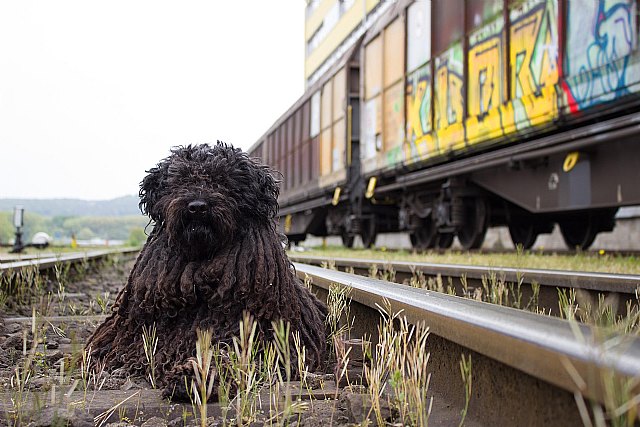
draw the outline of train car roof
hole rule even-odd
[[[265,132],[257,140],[247,151],[250,152],[262,142],[266,139],[267,136],[271,133],[293,114],[296,111],[331,78],[355,56],[359,51],[360,45],[366,33],[357,39],[354,43],[326,73],[317,81],[307,88],[303,95],[277,119],[273,125]]]
[[[401,12],[407,8],[407,6],[411,4],[414,0],[398,0],[387,12],[381,15],[377,21],[373,24],[371,28],[365,32],[363,42],[362,40],[362,45],[366,45],[374,38],[380,34],[382,30],[390,24],[395,18],[399,16]]]

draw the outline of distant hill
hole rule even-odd
[[[49,217],[61,216],[66,217],[88,216],[107,217],[141,215],[138,207],[139,197],[131,195],[117,198],[110,200],[92,201],[77,199],[0,199],[0,211],[13,211],[14,206],[19,205],[23,205],[26,212],[35,213]]]

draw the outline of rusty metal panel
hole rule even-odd
[[[276,156],[275,131],[269,135],[269,165],[275,169],[277,161]]]
[[[347,95],[346,92],[346,71],[344,67],[333,77],[333,120],[334,122],[344,116],[346,105],[345,99]]]
[[[324,85],[322,89],[321,104],[321,130],[323,130],[330,126],[332,121],[332,96],[333,80],[328,80]]]
[[[273,168],[274,168],[279,171],[280,170],[279,165],[279,157],[278,136],[278,129],[276,128],[273,133],[272,136],[273,160],[272,158],[273,163],[272,164]]]
[[[317,179],[320,175],[320,135],[311,140],[311,179]]]
[[[293,116],[287,120],[286,128],[287,150],[287,164],[286,177],[288,184],[288,188],[294,188],[294,160],[295,142],[293,138]]]
[[[311,171],[310,164],[310,149],[309,151],[310,141],[308,140],[302,142],[299,148],[299,170],[300,184],[304,185],[310,178]]]
[[[319,133],[321,128],[321,122],[320,118],[321,114],[321,91],[319,90],[312,95],[310,103],[310,130],[308,134],[312,138],[316,137]]]
[[[382,91],[382,59],[382,40],[380,36],[376,36],[365,48],[365,99],[371,99]]]
[[[302,131],[302,145],[303,147],[301,156],[302,182],[305,183],[311,179],[312,173],[311,152],[310,148],[311,142],[311,138],[309,137],[310,119],[310,102],[308,101],[302,105],[302,117],[301,121]]]
[[[432,2],[433,7],[432,14],[433,31],[432,50],[433,54],[439,54],[445,51],[455,42],[461,40],[464,32],[464,0],[448,0]]]
[[[332,130],[330,126],[321,132],[320,145],[320,176],[325,176],[331,172],[332,143]]]
[[[275,141],[275,131],[273,131],[268,137],[268,154],[269,158],[268,165],[275,169],[276,167]]]
[[[396,18],[384,31],[384,87],[386,88],[400,80],[404,76],[405,60],[404,56],[405,50],[405,40],[404,21],[400,18]]]
[[[263,145],[263,156],[262,158],[264,163],[268,165],[269,165],[269,135],[267,135],[264,140]]]
[[[277,139],[277,132],[276,134],[277,129],[275,129],[271,135],[271,150],[272,154],[271,161],[271,166],[277,170],[278,168],[278,159],[277,154],[278,156]]]
[[[402,81],[400,81],[385,90],[384,99],[384,131],[383,144],[388,163],[393,164],[402,160],[401,152],[402,144],[404,140],[404,131],[405,127],[404,114],[404,106],[405,102],[404,95],[404,86]]]
[[[481,1],[469,1],[465,2],[465,8],[467,28],[469,30],[477,28],[484,25],[493,19],[501,15],[502,15],[504,2],[503,0],[483,0]],[[541,0],[533,0],[539,3]]]
[[[287,133],[287,121],[284,121],[279,127],[280,132],[281,148],[282,149],[281,156],[281,160],[282,164],[281,171],[283,175],[283,180],[284,188],[288,190],[290,186],[289,183],[289,174],[288,163],[289,151]]]
[[[301,170],[301,148],[302,146],[301,129],[302,111],[300,107],[295,113],[293,117],[293,123],[294,127],[293,132],[294,149],[293,158],[293,163],[294,185],[296,187],[300,185],[302,181]]]
[[[331,167],[332,172],[336,172],[345,168],[346,150],[346,130],[345,119],[343,118],[333,124],[333,130],[332,164]]]
[[[288,163],[287,165],[288,157],[288,145],[286,127],[286,120],[279,126],[279,130],[281,149],[281,171],[283,175],[283,180],[284,188],[288,190],[289,189],[288,174]]]
[[[284,155],[283,151],[283,140],[282,136],[281,127],[276,128],[276,136],[275,141],[276,145],[277,167],[277,171],[283,172],[284,161],[283,160]],[[284,181],[282,184],[284,189],[286,187],[286,183]]]
[[[283,122],[279,127],[279,134],[281,150],[280,170],[283,174],[283,180],[284,188],[287,189],[289,188],[287,178],[288,173],[287,166],[287,151],[286,126],[286,122]]]
[[[267,157],[266,162],[269,166],[274,167],[275,163],[274,162],[275,157],[274,148],[273,133],[272,133],[267,136]]]
[[[311,104],[309,100],[303,104],[302,109],[302,135],[301,139],[305,141],[311,139],[310,132],[310,114]]]
[[[260,158],[263,163],[264,161],[264,150],[265,142],[266,141],[262,140],[256,150],[255,156]]]
[[[261,156],[262,147],[262,143],[260,142],[256,144],[248,151],[249,158],[250,157],[255,157],[260,158]]]
[[[407,20],[407,71],[412,71],[422,65],[430,59],[431,55],[431,1],[417,1],[408,7]]]

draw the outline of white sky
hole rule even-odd
[[[0,198],[55,198],[68,197],[99,200],[137,193],[139,183],[147,170],[168,154],[170,146],[220,140],[248,149],[302,93],[304,88],[304,0],[252,0],[166,1],[150,0],[98,1],[2,0],[0,4]]]

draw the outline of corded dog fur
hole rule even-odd
[[[112,313],[90,338],[87,345],[96,363],[104,363],[108,371],[121,368],[131,375],[147,376],[148,368],[142,341],[143,326],[150,327],[155,324],[159,341],[155,357],[157,382],[168,389],[183,382],[188,358],[195,356],[196,329],[210,329],[213,334],[213,342],[231,343],[233,335],[237,336],[244,310],[250,312],[257,322],[260,339],[271,340],[273,335],[271,322],[280,319],[290,323],[292,331],[299,331],[309,368],[314,371],[322,365],[326,348],[325,325],[326,308],[297,278],[283,248],[284,237],[278,233],[274,219],[278,209],[277,199],[279,191],[272,171],[240,150],[219,142],[213,147],[206,144],[174,148],[169,156],[149,171],[141,183],[139,208],[154,221],[155,226],[139,256],[125,286],[118,295]]]

